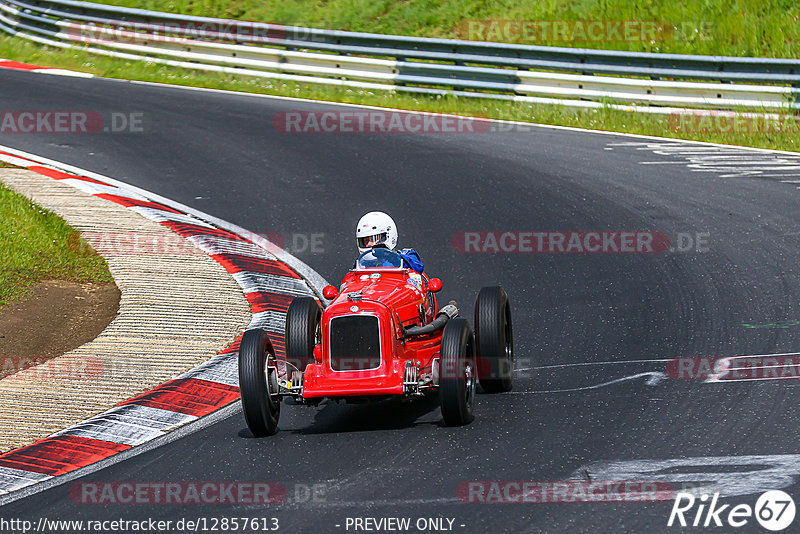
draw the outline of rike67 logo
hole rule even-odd
[[[748,504],[719,504],[719,493],[714,493],[711,498],[706,493],[697,498],[694,494],[680,492],[676,496],[668,521],[667,526],[720,527],[725,526],[739,528],[749,524],[754,518],[761,527],[769,531],[782,531],[792,524],[796,514],[795,504],[791,496],[781,490],[773,490],[760,494],[753,507]]]

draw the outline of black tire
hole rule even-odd
[[[313,351],[317,341],[317,333],[321,320],[321,309],[316,300],[310,297],[296,297],[291,302],[287,312],[285,330],[286,356],[289,363],[297,367],[299,371],[303,372],[308,364],[313,361]]]
[[[277,388],[277,384],[274,371],[269,371],[267,365],[269,357],[274,358],[274,352],[270,341],[265,331],[261,329],[253,329],[245,332],[241,340],[239,356],[239,383],[242,408],[248,427],[257,438],[272,435],[277,432],[280,409],[279,399],[274,398],[270,395]]]
[[[483,287],[477,297],[475,305],[475,330],[479,381],[481,386],[486,393],[497,393],[510,391],[512,387],[512,379],[514,367],[513,348],[513,333],[509,300],[507,294],[501,286]]]
[[[450,426],[464,426],[474,419],[473,412],[476,385],[475,380],[476,376],[474,367],[475,357],[475,346],[473,332],[467,320],[457,317],[447,323],[443,331],[440,353],[440,366],[439,391],[442,413],[445,425]]]

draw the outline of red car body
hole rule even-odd
[[[324,310],[321,323],[321,344],[314,348],[315,361],[306,367],[303,383],[303,398],[402,395],[408,391],[404,384],[407,364],[415,366],[420,377],[433,374],[434,361],[438,355],[443,331],[439,330],[427,335],[410,338],[403,337],[406,328],[430,323],[434,317],[436,302],[428,277],[409,269],[387,268],[372,268],[351,271],[343,279],[338,295]],[[347,323],[354,315],[378,324],[378,343],[373,354],[350,355],[336,353],[342,347],[338,339],[332,341],[332,336],[342,336],[336,332],[340,323]]]

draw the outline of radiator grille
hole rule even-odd
[[[335,371],[350,371],[374,369],[380,367],[381,359],[378,318],[374,316],[362,315],[334,317],[330,324],[330,358],[331,368]]]

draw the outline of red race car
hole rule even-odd
[[[443,287],[441,281],[405,267],[402,257],[389,249],[374,248],[361,255],[352,270],[345,276],[339,290],[332,286],[325,286],[323,296],[332,301],[323,311],[312,297],[296,297],[288,308],[285,334],[286,360],[277,359],[267,333],[261,329],[247,330],[242,338],[239,357],[239,380],[242,406],[247,425],[255,436],[273,435],[277,430],[282,397],[292,397],[296,404],[316,405],[325,398],[352,403],[396,397],[415,398],[438,391],[444,423],[448,426],[461,426],[472,421],[477,378],[485,393],[508,392],[512,386],[513,358],[512,322],[508,296],[501,286],[485,287],[479,292],[475,305],[475,332],[466,319],[460,318],[454,301],[437,311],[435,294]]]

